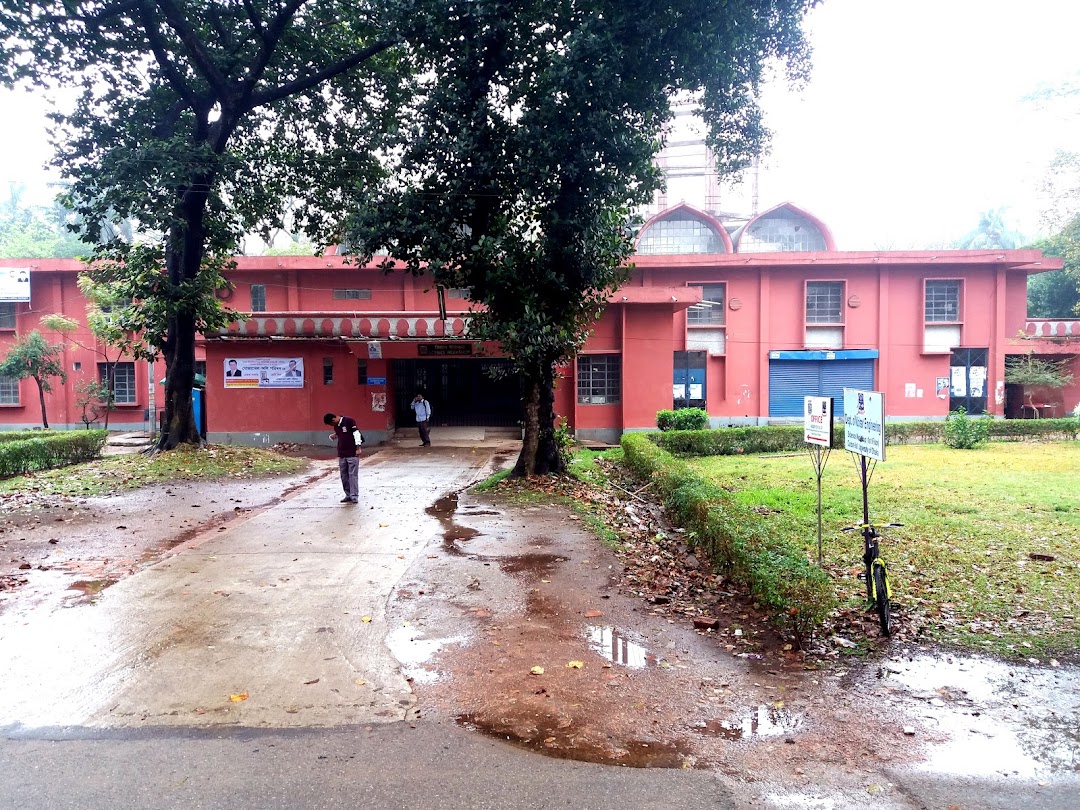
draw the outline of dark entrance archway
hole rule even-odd
[[[495,358],[394,360],[391,367],[395,397],[395,421],[398,426],[407,427],[416,423],[410,405],[417,391],[423,391],[432,406],[432,424],[438,426],[517,427],[522,421],[522,394],[520,377],[512,372],[509,360]]]

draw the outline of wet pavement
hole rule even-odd
[[[651,806],[647,781],[617,775],[651,768],[664,792],[654,806],[809,808],[1080,808],[1080,674],[1074,666],[1010,664],[907,646],[870,661],[814,662],[782,649],[739,655],[728,632],[696,631],[689,616],[673,616],[623,588],[623,563],[563,507],[470,494],[468,486],[516,457],[512,446],[386,448],[362,461],[360,505],[343,504],[333,460],[317,459],[305,474],[265,482],[161,487],[148,492],[60,504],[40,514],[7,513],[0,548],[34,564],[0,574],[24,576],[26,583],[0,591],[0,763],[0,806],[85,806],[89,790],[72,771],[71,804],[34,802],[39,783],[18,766],[79,758],[83,745],[96,746],[115,775],[127,770],[116,751],[163,745],[191,764],[161,771],[172,785],[211,748],[241,767],[260,768],[269,751],[325,749],[317,763],[336,762],[334,777],[323,781],[328,807],[350,777],[370,788],[365,806]],[[431,779],[402,775],[401,797],[427,786],[429,800],[396,801],[391,780],[351,766],[354,756],[391,767],[390,748],[405,766],[414,763],[462,791],[443,794]],[[253,794],[191,794],[206,806],[323,806],[301,800],[282,783],[283,802],[253,800]],[[475,752],[475,779],[431,765],[437,747]],[[542,796],[508,793],[500,775],[514,773],[522,791],[536,790],[535,777],[570,781]],[[300,768],[288,784],[320,785]],[[65,752],[40,747],[48,739],[67,740]],[[566,792],[579,776],[593,787]],[[129,806],[167,806],[133,797]]]

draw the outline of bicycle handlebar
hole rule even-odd
[[[845,527],[840,530],[844,532],[861,531],[868,529],[874,530],[882,528],[890,528],[901,527],[905,524],[892,522],[891,523],[877,524],[861,524],[854,526]]]

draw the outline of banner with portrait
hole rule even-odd
[[[304,388],[304,367],[302,358],[231,358],[224,360],[224,388],[231,389],[274,388]]]

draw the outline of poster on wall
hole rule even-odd
[[[30,270],[26,268],[0,268],[0,302],[22,302],[27,303],[31,301],[30,294]]]
[[[231,358],[224,361],[224,384],[226,389],[279,388],[304,388],[304,367],[302,358]]]
[[[948,377],[940,376],[936,378],[936,394],[939,399],[946,399],[949,397],[950,385],[950,381]]]
[[[384,391],[383,393],[372,393],[372,412],[385,412],[387,401],[387,395]]]

